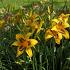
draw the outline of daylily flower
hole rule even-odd
[[[45,39],[50,39],[48,38],[54,37],[57,44],[60,44],[60,40],[62,39],[62,35],[63,37],[64,35],[65,39],[69,39],[69,33],[65,28],[69,27],[68,20],[69,14],[64,15],[66,14],[62,14],[56,19],[52,19],[52,25],[51,29],[47,30],[45,35]]]
[[[41,21],[37,21],[37,23],[36,23],[31,26],[33,28],[31,29],[35,31],[36,29],[36,33],[39,33],[41,29],[42,30],[43,30],[42,26],[44,22],[43,20],[39,20]]]
[[[56,43],[59,44],[60,44],[60,42],[62,38],[62,34],[54,30],[48,29],[45,34],[45,39],[47,40],[53,37],[54,37]]]
[[[32,30],[32,32],[36,31],[36,33],[37,33],[41,32],[39,31],[43,29],[42,26],[44,22],[44,20],[40,20],[40,21],[28,22],[31,23],[27,26],[30,26]]]
[[[18,46],[17,49],[17,55],[15,56],[19,57],[23,52],[25,49],[25,51],[31,59],[32,55],[32,51],[31,47],[34,47],[38,42],[38,41],[34,39],[29,39],[27,36],[29,35],[24,36],[21,34],[16,34],[16,40],[18,41],[16,41],[11,45]]]
[[[32,12],[31,10],[29,14],[27,15],[30,17],[26,19],[25,22],[27,26],[31,27],[32,31],[32,33],[36,31],[37,34],[38,32],[39,34],[40,30],[42,30],[42,26],[44,22],[45,21],[41,19],[41,21],[38,17],[40,16],[38,15],[37,14]]]
[[[64,28],[68,28],[69,27],[68,20],[69,14],[66,14],[66,15],[62,13],[57,19],[53,19],[52,21],[53,21],[52,25],[52,29],[50,30],[54,30],[61,33],[65,38],[65,39],[69,39],[69,32]]]
[[[28,15],[28,17],[26,21],[25,19],[26,24],[30,26],[34,23],[35,23],[36,19],[38,16],[37,14],[32,12],[31,10]]]
[[[61,16],[60,14],[58,18],[61,20],[65,20],[63,21],[67,22],[70,15],[70,14],[66,14],[62,13]]]
[[[63,14],[59,15],[60,16],[56,19],[52,19],[52,24],[53,26],[57,24],[61,23],[64,27],[65,28],[69,27],[68,20],[70,14],[66,14],[66,15],[62,13]]]
[[[60,24],[55,24],[57,25],[53,26],[51,30],[54,30],[62,34],[65,38],[65,39],[69,39],[69,33],[64,27],[62,24],[63,23],[58,23]]]
[[[68,20],[68,19],[70,15],[70,14],[63,14],[63,13],[59,16],[58,20],[59,18],[60,22],[61,20],[65,28],[69,27]]]

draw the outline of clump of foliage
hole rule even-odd
[[[69,32],[70,30],[69,19],[70,14],[68,10],[70,10],[66,7],[66,3],[64,6],[64,8],[62,8],[59,10],[55,9],[52,3],[45,2],[41,1],[42,2],[33,3],[30,5],[25,6],[21,6],[18,10],[14,10],[15,9],[13,8],[10,8],[13,9],[13,10],[9,10],[9,8],[5,8],[1,10],[0,15],[0,58],[0,69],[5,70],[16,70],[14,69],[21,70],[69,70],[70,68],[70,45],[70,36]]]

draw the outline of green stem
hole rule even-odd
[[[62,42],[61,50],[61,54],[60,65],[60,70],[62,70],[62,58],[63,46],[63,39]]]
[[[47,70],[48,70],[48,58],[47,60]],[[46,56],[46,58],[47,58],[47,57]]]
[[[51,50],[53,46],[53,70],[55,70],[55,51],[56,53],[55,41],[56,40],[52,39],[52,43],[51,45],[52,47],[51,46]],[[52,45],[52,44],[53,44],[54,45]]]
[[[37,61],[35,57],[35,64],[36,70],[38,70],[37,67]]]
[[[46,50],[44,47],[45,51],[46,60],[47,64],[46,63],[47,70],[48,70],[48,65],[49,65],[47,53],[46,51],[48,51],[48,46],[46,46],[46,42],[45,40],[45,44]]]
[[[42,70],[42,57],[41,53],[39,57],[40,59],[40,70]]]
[[[54,65],[55,67],[55,47],[53,47],[53,70],[55,70]]]
[[[48,57],[46,52],[46,56],[47,64],[47,70],[48,70],[48,64],[49,66],[48,60],[47,56]],[[47,47],[45,52],[48,51],[48,45]]]
[[[35,70],[35,55],[33,57],[32,66],[33,64],[33,70]],[[34,53],[35,54],[34,52],[33,50],[33,55]]]

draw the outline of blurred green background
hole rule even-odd
[[[23,5],[27,5],[32,3],[33,2],[46,1],[51,3],[53,1],[53,4],[57,6],[56,7],[62,6],[66,3],[64,2],[67,2],[67,6],[70,6],[70,0],[4,0],[0,0],[0,8],[5,7],[9,5],[15,6],[15,8],[18,8]]]

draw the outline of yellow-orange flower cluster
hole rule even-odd
[[[44,22],[45,21],[41,19],[40,21],[39,19],[39,15],[35,13],[34,14],[31,10],[28,15],[27,21],[26,19],[25,21],[26,25],[31,27],[34,32],[36,29],[36,33],[40,32],[41,29],[42,31],[42,26]],[[39,20],[39,21],[38,22],[38,20]]]
[[[65,38],[65,39],[69,39],[69,32],[65,29],[69,27],[68,20],[68,18],[70,14],[63,14],[63,13],[56,19],[52,19],[52,28],[48,29],[45,34],[45,38],[46,40],[51,38],[54,37],[56,43],[59,44],[60,44],[60,42],[62,38],[63,35]]]

